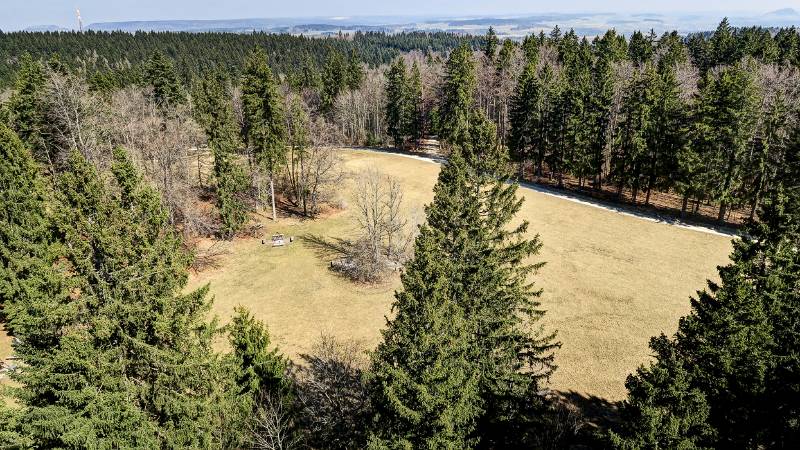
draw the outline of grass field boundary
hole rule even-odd
[[[678,227],[699,232],[734,238],[739,236],[738,232],[728,228],[691,224],[669,216],[637,210],[633,208],[620,205],[609,204],[592,198],[571,193],[529,182],[518,182],[521,187],[543,194],[584,205],[601,209],[649,221]],[[387,148],[358,147],[338,147],[345,149],[390,154],[432,163],[439,164],[445,163],[447,158],[412,154],[404,151]]]

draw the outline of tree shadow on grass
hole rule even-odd
[[[607,429],[619,423],[619,402],[613,402],[603,398],[574,391],[557,391],[556,394],[559,401],[573,406],[580,410],[587,423],[591,426],[598,428]]]
[[[352,245],[351,242],[345,239],[337,238],[329,238],[324,236],[312,234],[306,234],[299,237],[303,242],[307,244],[310,248],[314,250],[318,257],[329,260],[342,258],[349,254],[349,249]]]

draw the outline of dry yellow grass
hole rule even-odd
[[[552,380],[552,388],[615,400],[623,398],[625,377],[650,356],[647,344],[650,336],[663,332],[670,334],[676,329],[678,318],[689,311],[689,296],[705,285],[705,279],[716,276],[715,266],[726,263],[730,247],[730,238],[643,220],[565,200],[526,189],[519,189],[526,200],[519,219],[529,219],[531,233],[540,233],[544,246],[538,258],[548,263],[536,277],[537,285],[545,290],[541,301],[548,312],[545,319],[546,328],[558,330],[563,347],[557,354],[558,369]],[[277,343],[290,357],[308,351],[321,332],[363,340],[368,345],[377,344],[399,282],[397,277],[378,287],[355,285],[328,270],[328,263],[300,238],[284,249],[262,246],[259,239],[244,239],[233,242],[220,267],[191,277],[193,288],[209,282],[215,299],[214,310],[225,323],[237,305],[246,306],[268,325]],[[405,189],[407,208],[419,211],[431,198],[439,165],[395,155],[343,149],[346,168],[353,172],[373,166],[400,179]],[[353,229],[351,213],[347,210],[313,222],[284,217],[275,223],[265,219],[265,234],[280,232],[289,236],[320,235],[330,237],[346,237]],[[346,202],[350,197],[349,184],[343,184],[340,194]]]

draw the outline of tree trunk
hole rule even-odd
[[[724,222],[726,211],[727,213],[727,206],[725,201],[722,201],[720,204],[719,214],[717,219],[720,223]]]
[[[682,203],[681,215],[679,216],[683,219],[685,216],[685,215],[688,205],[689,198],[688,195],[684,195]]]
[[[646,195],[645,206],[649,206],[651,195],[651,188],[648,186],[646,193]]]
[[[272,208],[272,220],[276,222],[276,207],[274,189],[274,176],[273,172],[270,172],[270,192]]]

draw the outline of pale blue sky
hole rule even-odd
[[[71,27],[75,24],[74,9],[79,6],[85,23],[109,21],[174,19],[213,19],[324,16],[405,15],[444,15],[451,16],[480,14],[516,14],[546,12],[598,11],[611,12],[713,12],[723,14],[742,11],[764,12],[785,7],[800,8],[800,0],[613,0],[546,0],[347,0],[343,1],[321,0],[102,0],[0,0],[0,29],[9,30],[48,24]]]

